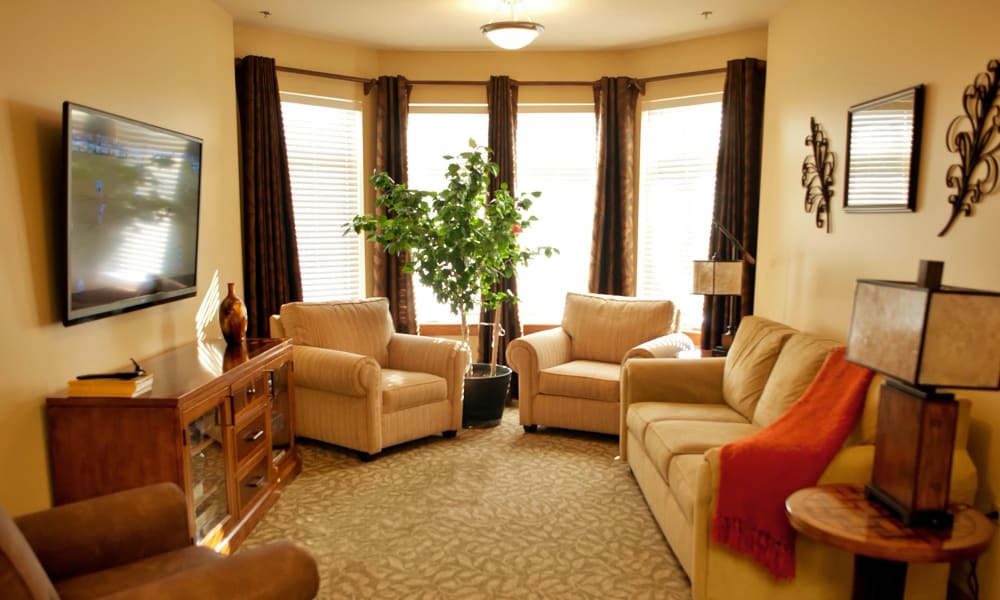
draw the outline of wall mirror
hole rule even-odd
[[[848,140],[845,181],[844,204],[846,212],[911,212],[915,210],[924,85],[920,85],[853,106],[848,110]]]

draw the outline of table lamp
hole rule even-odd
[[[950,480],[958,407],[953,394],[938,392],[936,388],[1000,389],[1000,293],[941,285],[943,262],[922,260],[916,283],[861,279],[857,280],[846,355],[848,360],[889,376],[880,390],[872,481],[866,487],[866,495],[890,509],[906,526],[950,529],[953,517],[948,509]]]

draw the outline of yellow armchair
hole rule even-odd
[[[270,321],[272,337],[292,337],[295,375],[295,426],[297,435],[359,451],[368,460],[386,447],[437,434],[453,437],[461,427],[464,374],[471,358],[467,346],[457,341],[395,333],[386,297],[314,303],[299,302],[286,304]]]

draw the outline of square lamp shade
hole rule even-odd
[[[1000,389],[1000,293],[949,287],[930,288],[914,283],[858,279],[848,340],[847,359],[915,386],[947,387],[985,389]]]
[[[891,510],[906,526],[946,529],[953,525],[949,505],[950,479],[958,410],[954,394],[938,392],[937,387],[988,389],[1000,389],[1000,293],[944,286],[940,284],[944,263],[922,260],[917,283],[862,279],[857,282],[847,348],[846,359],[889,376],[880,390],[872,479],[865,493]]]
[[[704,295],[741,295],[742,289],[743,261],[739,261],[695,260],[693,264],[693,293]]]

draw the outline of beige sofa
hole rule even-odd
[[[511,341],[506,352],[507,363],[518,375],[519,420],[527,432],[540,425],[618,435],[619,431],[619,380],[622,361],[632,357],[673,356],[691,340],[676,332],[679,315],[671,301],[596,294],[567,293],[561,327],[527,335]]]
[[[270,323],[272,337],[292,337],[295,381],[294,418],[297,435],[360,451],[364,459],[369,459],[386,447],[437,434],[453,437],[462,426],[462,403],[465,372],[470,360],[469,348],[457,341],[395,333],[386,297],[316,303],[298,302],[282,305],[279,315],[272,315]]]
[[[720,446],[750,434],[776,420],[807,388],[830,351],[842,343],[797,331],[784,325],[752,315],[743,319],[728,355],[724,358],[628,360],[622,370],[621,452],[632,471],[654,517],[691,581],[694,600],[838,600],[850,597],[854,556],[800,535],[796,539],[796,578],[778,582],[753,560],[711,540],[711,524],[719,481]],[[846,482],[863,483],[870,482],[879,387],[884,378],[876,375],[869,387],[862,416],[845,444],[822,475],[820,483]],[[962,401],[953,460],[951,501],[972,503],[977,485],[976,470],[966,450],[969,403]],[[907,598],[945,598],[949,565],[936,564],[908,570]]]

